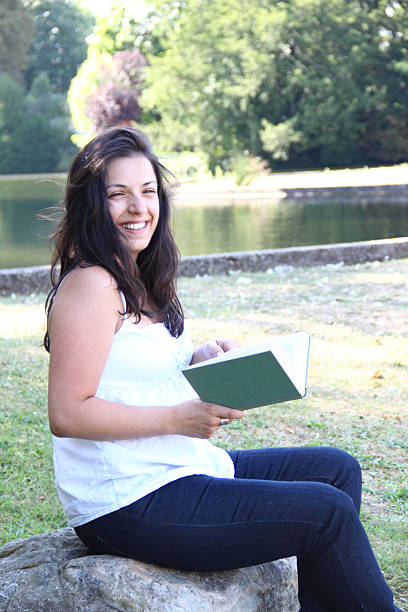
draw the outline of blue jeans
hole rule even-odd
[[[299,599],[302,612],[380,612],[397,611],[392,594],[384,579],[359,518],[361,495],[361,471],[358,462],[344,451],[326,447],[307,447],[303,448],[277,448],[229,452],[235,465],[235,479],[216,478],[200,475],[181,478],[121,509],[76,528],[77,534],[94,553],[121,555],[167,567],[186,570],[209,571],[230,569],[263,563],[296,555],[298,565]]]

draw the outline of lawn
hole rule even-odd
[[[303,400],[249,411],[241,422],[222,428],[213,441],[226,448],[248,448],[270,446],[323,445],[337,446],[354,454],[362,463],[364,484],[362,518],[385,576],[395,593],[398,605],[408,611],[408,259],[344,266],[338,265],[310,268],[279,267],[264,273],[234,273],[230,275],[179,280],[178,287],[192,335],[196,342],[215,337],[235,337],[242,343],[257,342],[270,336],[304,330],[312,336],[308,396]],[[44,329],[43,296],[0,298],[0,356],[2,379],[0,390],[0,460],[3,477],[0,482],[0,543],[65,526],[66,522],[54,490],[51,443],[46,414],[47,355],[40,346]]]

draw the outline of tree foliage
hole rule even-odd
[[[87,53],[87,46],[86,37],[91,31],[94,24],[94,18],[90,13],[80,8],[71,0],[28,0],[27,6],[35,26],[35,33],[30,49],[30,55],[27,69],[25,75],[27,87],[30,87],[36,77],[43,72],[47,73],[54,92],[66,92],[79,67],[86,57]]]
[[[406,97],[408,78],[407,13],[399,2],[386,0],[372,2],[357,0],[294,0],[274,3],[257,0],[246,0],[244,11],[240,0],[176,0],[168,3],[155,2],[156,10],[150,17],[150,30],[161,32],[160,45],[155,44],[148,56],[147,87],[141,99],[142,106],[157,118],[165,131],[167,123],[196,126],[201,148],[207,153],[211,166],[228,167],[237,150],[248,151],[250,155],[266,157],[273,166],[285,164],[315,166],[404,161],[408,158],[403,146],[407,136],[408,116]],[[174,136],[180,147],[180,132]],[[182,146],[190,147],[187,138]]]
[[[100,55],[94,48],[79,71],[70,88],[68,99],[72,112],[73,122],[78,132],[74,139],[77,145],[81,145],[92,136],[110,126],[117,124],[129,124],[133,122],[140,122],[141,114],[139,99],[144,69],[146,61],[138,49],[131,51],[118,51],[112,56],[105,53]]]
[[[92,37],[92,43],[99,53],[113,55],[118,51],[133,50],[137,47],[140,47],[143,31],[143,20],[139,17],[144,13],[140,2],[133,0],[131,4],[122,0],[115,0],[112,4],[109,14],[105,16],[98,16],[96,22]]]
[[[141,111],[139,103],[140,88],[143,76],[143,71],[146,61],[143,55],[136,49],[132,51],[118,51],[113,55],[109,69],[106,64],[101,69],[100,82],[98,88],[90,94],[86,102],[87,111],[95,132],[99,132],[108,127],[118,124],[129,124],[133,122],[139,122],[141,117]]]
[[[76,132],[71,139],[80,147],[99,131],[113,124],[137,122],[141,121],[141,110],[139,100],[143,83],[146,60],[140,49],[144,31],[144,20],[139,17],[144,14],[143,1],[129,3],[122,0],[117,0],[112,3],[111,12],[105,16],[98,16],[89,43],[87,57],[81,66],[72,82],[67,96],[73,122]]]
[[[64,95],[53,93],[47,74],[41,74],[34,81],[28,93],[23,86],[15,81],[3,71],[0,75],[0,146],[2,154],[0,158],[0,173],[49,172],[56,170],[64,150],[70,147],[68,124]]]
[[[82,11],[71,0],[24,0],[1,0],[0,9],[0,141],[1,148],[0,172],[44,172],[56,170],[64,153],[72,150],[68,110],[66,103],[66,90],[79,65],[86,55],[87,45],[85,38],[93,23],[93,17]],[[23,84],[23,70],[26,78],[25,88]],[[23,64],[29,50],[27,65]]]
[[[15,79],[20,80],[21,75],[25,68],[29,49],[34,31],[34,24],[23,3],[22,0],[2,0],[0,4],[0,72],[6,72]]]

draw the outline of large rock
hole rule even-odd
[[[63,529],[58,531],[8,543],[0,549],[0,610],[10,612],[62,611],[66,612],[75,611],[106,612],[112,610],[121,611],[172,612],[192,611],[197,612],[250,612],[254,611],[293,612],[298,611],[296,566],[295,557],[239,570],[211,573],[183,572],[176,570],[169,570],[129,559],[105,555],[95,556],[90,554],[71,529]]]

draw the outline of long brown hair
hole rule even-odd
[[[145,134],[139,130],[128,126],[111,127],[89,142],[75,157],[70,168],[63,202],[64,208],[63,215],[52,236],[55,248],[51,263],[51,282],[52,288],[47,297],[45,306],[48,317],[57,290],[63,278],[74,268],[95,265],[102,266],[110,273],[125,296],[127,309],[125,314],[135,316],[136,322],[140,321],[141,314],[152,315],[143,309],[148,298],[158,308],[154,315],[160,317],[171,334],[176,337],[182,333],[184,326],[183,311],[175,291],[175,280],[179,259],[179,254],[170,230],[170,207],[168,186],[170,174],[157,158]],[[150,162],[154,170],[158,186],[159,208],[159,217],[157,226],[149,244],[138,256],[136,261],[132,257],[120,232],[113,222],[109,209],[105,184],[106,166],[115,158],[132,156],[136,154],[144,155]],[[48,331],[44,339],[45,350],[50,351]]]

